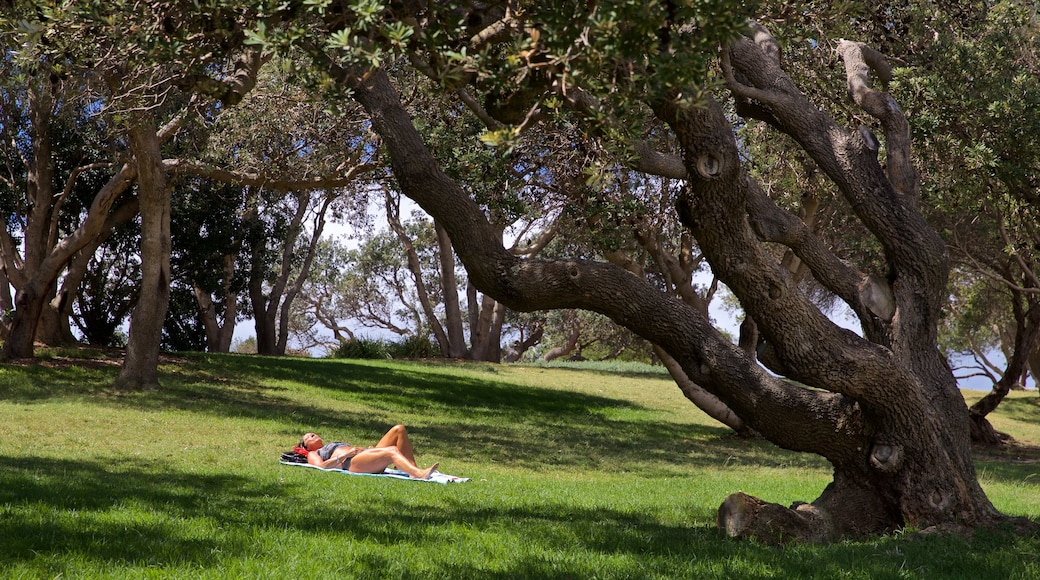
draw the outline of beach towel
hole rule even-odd
[[[454,483],[459,483],[469,481],[469,478],[458,477],[442,473],[434,470],[429,479],[418,479],[412,478],[405,472],[394,469],[386,469],[383,473],[375,474],[350,472],[346,470],[333,468],[328,469],[309,464],[282,460],[280,463],[291,466],[311,468],[327,472],[333,472],[355,476],[379,477],[401,479],[412,481],[431,482],[443,484]]]

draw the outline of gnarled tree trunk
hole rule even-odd
[[[779,209],[744,170],[725,109],[709,98],[702,108],[668,96],[652,100],[656,115],[673,129],[689,177],[678,207],[681,221],[696,238],[716,274],[732,290],[759,328],[763,358],[777,372],[811,388],[785,381],[755,364],[754,359],[715,330],[705,315],[612,264],[581,260],[521,260],[507,252],[478,206],[440,168],[418,134],[384,71],[355,72],[330,67],[371,115],[373,129],[382,137],[400,188],[446,229],[474,285],[516,311],[581,308],[603,313],[664,349],[690,379],[714,395],[761,435],[781,447],[823,455],[834,467],[834,480],[810,506],[762,508],[768,502],[733,498],[720,525],[731,534],[769,536],[755,530],[770,529],[787,538],[814,541],[891,531],[903,527],[978,527],[1003,520],[979,486],[971,456],[968,413],[948,365],[937,347],[936,331],[949,268],[944,243],[917,212],[917,177],[910,165],[907,124],[891,97],[869,87],[869,73],[887,71],[882,56],[859,44],[843,43],[839,48],[848,69],[849,92],[863,109],[880,120],[886,142],[886,169],[878,162],[879,142],[865,127],[847,131],[810,103],[783,72],[774,40],[760,27],[728,47],[723,59],[723,71],[743,113],[754,110],[776,128],[792,136],[835,185],[883,248],[889,271],[885,278],[857,271],[829,251],[796,216]],[[809,300],[762,242],[786,244],[819,282],[847,303],[866,323],[864,338],[837,326]],[[731,525],[733,516],[748,525]]]

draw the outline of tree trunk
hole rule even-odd
[[[460,306],[457,278],[455,274],[455,262],[451,239],[442,227],[434,219],[434,225],[437,238],[441,282],[445,312],[445,323],[449,348],[448,357],[453,358],[466,358],[467,352]]]
[[[483,295],[480,301],[479,313],[476,319],[476,324],[470,328],[472,345],[470,358],[475,361],[496,362],[501,361],[501,329],[505,316],[505,307],[489,296]]]
[[[324,191],[320,206],[314,213],[311,231],[311,237],[303,254],[303,260],[295,274],[293,282],[284,293],[279,314],[278,342],[277,347],[280,354],[286,353],[291,310],[293,305],[310,273],[314,258],[317,252],[318,244],[325,227],[325,215],[336,198],[335,191]],[[301,204],[306,204],[307,194],[298,196]]]
[[[31,155],[28,161],[26,187],[26,201],[31,210],[26,219],[22,242],[24,258],[17,276],[11,276],[16,288],[14,315],[11,320],[11,327],[0,358],[28,358],[33,356],[33,348],[40,319],[49,296],[53,294],[60,266],[54,263],[54,272],[43,270],[44,262],[51,248],[48,236],[53,207],[53,164],[51,158],[50,122],[53,114],[49,87],[31,82],[26,91],[30,123]],[[14,257],[14,246],[5,230],[5,253]]]
[[[504,362],[510,363],[519,361],[528,350],[540,342],[544,334],[544,327],[540,325],[532,330],[529,335],[525,337],[522,334],[521,340],[516,343],[515,347],[511,349],[511,352],[505,357]]]
[[[73,302],[77,299],[81,283],[86,274],[91,258],[102,244],[109,238],[116,227],[134,218],[139,212],[139,201],[135,199],[122,204],[109,215],[100,230],[83,248],[78,251],[70,261],[58,293],[59,299],[51,302],[44,310],[41,322],[44,328],[37,331],[37,339],[47,344],[72,344],[76,341],[71,330],[70,320]]]
[[[553,348],[546,352],[543,359],[548,362],[567,355],[575,351],[577,347],[581,334],[581,324],[574,312],[571,311],[566,313],[564,319],[567,325],[570,327],[564,344]]]
[[[421,262],[412,242],[399,218],[399,196],[392,196],[389,191],[384,191],[388,224],[397,236],[405,252],[409,270],[412,275],[416,291],[423,313],[425,324],[433,334],[438,345],[442,356],[450,358],[462,358],[455,357],[451,339],[437,318],[429,292],[423,279]],[[419,329],[423,326],[420,319]]]
[[[7,274],[6,261],[4,257],[2,247],[0,247],[0,341],[7,338],[10,327],[10,321],[9,316],[13,313],[14,305],[14,301],[9,280]]]
[[[33,280],[16,291],[15,298],[15,308],[11,318],[11,324],[0,356],[0,360],[7,360],[25,358],[32,358],[34,354],[34,341],[36,330],[46,299],[46,294],[38,288],[38,282]]]
[[[160,143],[155,122],[149,115],[142,115],[129,130],[130,142],[138,170],[138,191],[141,219],[141,271],[142,277],[137,304],[131,316],[127,350],[123,365],[115,383],[117,388],[134,390],[159,387],[158,366],[163,326],[170,298],[170,256],[171,252],[170,193],[160,151]]]
[[[68,320],[71,313],[71,303],[74,299],[74,295],[64,288],[63,283],[63,290],[55,297],[46,301],[42,310],[36,333],[36,341],[49,346],[70,346],[77,342]]]
[[[197,285],[193,285],[193,291],[206,335],[207,352],[218,353],[226,353],[230,351],[237,315],[237,295],[231,292],[227,281],[224,285],[224,296],[226,307],[222,316],[218,316],[216,306],[211,296],[208,292]],[[225,272],[228,262],[233,263],[233,258],[225,256]],[[230,277],[224,279],[230,282]]]
[[[754,435],[753,431],[730,409],[717,397],[690,380],[679,363],[660,347],[654,345],[653,350],[668,371],[670,375],[686,398],[710,417],[730,428],[739,435],[746,437]]]
[[[501,361],[502,357],[502,349],[501,345],[502,337],[502,330],[504,325],[507,312],[507,308],[501,302],[494,302],[492,321],[488,333],[488,341],[483,361],[497,363]]]

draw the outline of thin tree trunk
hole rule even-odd
[[[488,361],[492,347],[492,330],[497,302],[489,296],[483,295],[480,301],[480,307],[476,325],[470,328],[472,342],[471,359],[481,361]]]
[[[466,358],[466,345],[461,311],[459,302],[458,283],[455,273],[455,259],[450,238],[445,230],[434,219],[434,224],[438,245],[438,253],[440,265],[440,273],[445,313],[445,323],[449,346],[448,357],[453,358]]]
[[[718,398],[698,385],[687,376],[678,362],[666,352],[657,345],[653,345],[653,350],[663,364],[686,398],[709,416],[730,428],[740,436],[750,436],[754,434],[744,421]]]
[[[437,317],[426,285],[423,279],[421,263],[413,244],[400,220],[399,213],[399,199],[395,199],[389,191],[384,191],[387,213],[388,224],[395,233],[401,243],[406,255],[409,270],[412,275],[416,291],[425,319],[426,324],[434,335],[442,355],[446,357],[452,357],[452,348],[451,341]]]
[[[280,310],[279,323],[278,349],[283,354],[286,350],[292,305],[298,296],[310,273],[314,258],[317,252],[318,244],[325,227],[325,217],[328,211],[336,197],[334,191],[325,191],[320,208],[316,211],[311,232],[311,238],[306,249],[302,263],[296,273],[295,280],[285,293]]]
[[[511,363],[520,360],[528,350],[539,343],[544,335],[544,327],[539,325],[526,337],[522,336],[520,341],[516,344],[514,349],[505,357],[504,362]]]
[[[10,282],[7,276],[6,260],[4,259],[2,249],[0,249],[0,340],[6,339],[10,328],[10,324],[9,315],[13,312],[14,306],[14,300],[11,291]]]
[[[508,308],[500,302],[495,301],[493,315],[491,325],[488,334],[487,349],[483,360],[487,362],[500,362],[502,358],[502,349],[501,344],[502,336],[502,332]]]
[[[569,310],[565,314],[564,318],[565,322],[569,327],[567,338],[564,344],[551,349],[544,355],[544,360],[548,362],[567,355],[571,353],[576,349],[581,333],[581,326],[573,310]]]

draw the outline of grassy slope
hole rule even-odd
[[[736,441],[686,402],[673,384],[661,376],[508,366],[338,361],[199,355],[164,364],[162,391],[126,394],[107,389],[118,368],[98,356],[88,361],[44,360],[43,364],[0,368],[0,577],[323,577],[582,578],[680,577],[757,578],[1040,578],[1040,539],[989,535],[973,540],[898,537],[823,547],[801,546],[774,548],[722,539],[713,528],[714,511],[726,495],[739,489],[780,503],[813,499],[829,481],[828,467],[816,458],[782,451],[765,443]],[[275,459],[307,429],[329,438],[369,443],[396,421],[410,426],[421,465],[440,460],[442,471],[472,478],[470,483],[447,486],[344,476],[279,465]],[[980,475],[995,504],[1008,513],[1040,517],[1038,466],[1015,453],[980,458]],[[1025,442],[1040,442],[1040,411],[1035,394],[1015,396],[1001,407],[995,424]]]

